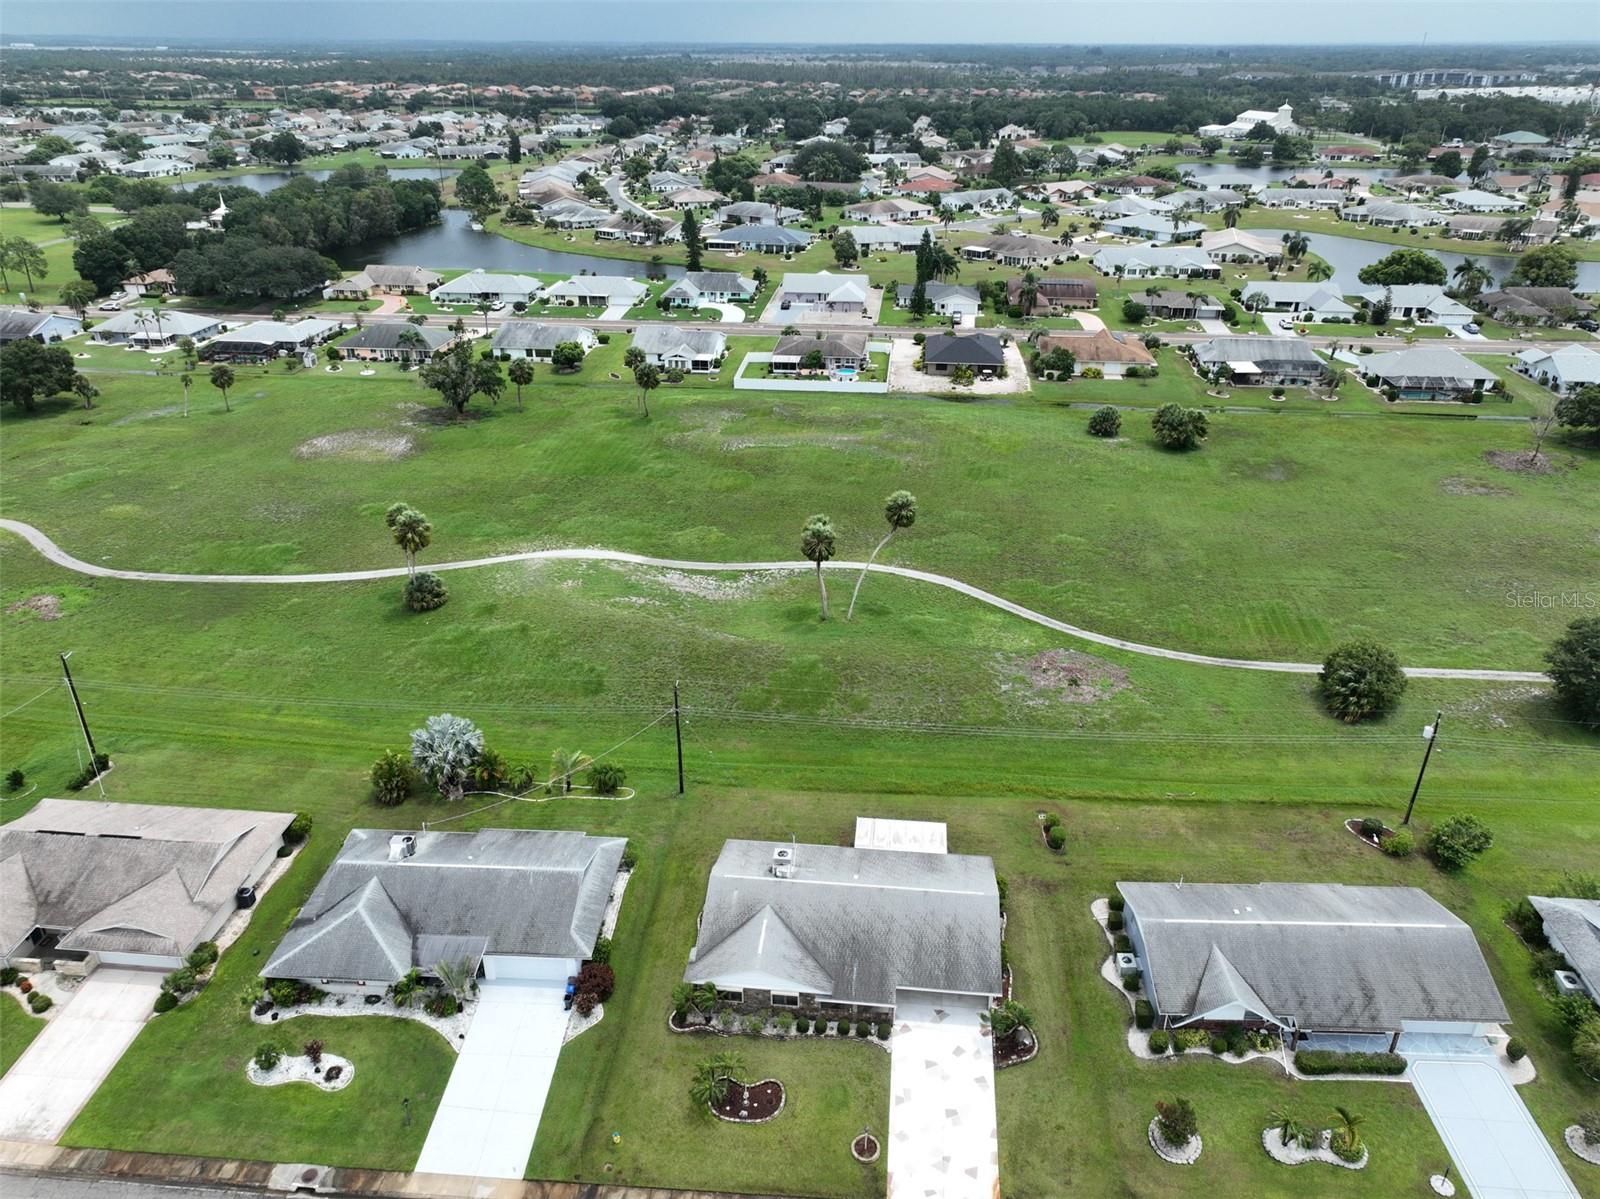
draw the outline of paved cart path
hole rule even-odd
[[[891,575],[948,589],[1070,637],[1139,654],[1200,665],[1280,673],[1316,674],[1321,664],[1219,657],[1154,646],[1091,631],[1054,618],[950,576],[876,562],[870,566],[871,573]],[[85,575],[131,581],[233,585],[294,585],[367,581],[404,577],[405,567],[313,573],[262,575],[197,574],[124,570],[101,566],[71,556],[37,528],[20,521],[0,518],[0,529],[20,536],[50,562]],[[662,558],[599,548],[573,548],[530,551],[426,565],[427,570],[443,572],[542,560],[601,561],[684,571],[737,573],[770,571],[797,572],[815,569],[810,561],[767,561],[715,562]],[[1410,677],[1505,682],[1547,682],[1543,672],[1467,668],[1405,667]],[[861,570],[861,562],[837,560],[824,564],[829,571],[851,572]]]

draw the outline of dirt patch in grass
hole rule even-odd
[[[1487,450],[1482,455],[1485,461],[1496,468],[1514,473],[1538,475],[1547,475],[1556,473],[1564,467],[1543,452],[1533,456],[1524,451]]]
[[[830,448],[848,448],[860,445],[865,440],[858,435],[844,434],[766,434],[733,437],[723,440],[721,448],[725,451],[735,451],[754,448],[784,448],[800,445],[812,445]]]
[[[699,599],[718,601],[746,600],[778,583],[783,577],[781,572],[763,571],[734,574],[693,573],[669,569],[636,569],[634,573],[636,578],[666,587],[673,591]]]
[[[1491,483],[1462,476],[1450,476],[1440,480],[1440,489],[1450,496],[1478,496],[1501,497],[1509,496],[1514,494],[1510,489]]]
[[[1299,475],[1300,469],[1297,463],[1290,460],[1280,458],[1271,461],[1247,464],[1241,469],[1240,473],[1259,481],[1270,482],[1290,482]]]
[[[1020,697],[1026,702],[1034,704],[1057,702],[1088,704],[1099,702],[1129,688],[1130,678],[1126,670],[1102,659],[1074,650],[1050,649],[1028,657],[1003,655],[998,664],[1002,692]]]
[[[301,443],[294,451],[296,458],[313,459],[334,457],[360,461],[392,461],[408,457],[416,451],[416,442],[410,435],[372,430],[354,430],[320,436]]]
[[[50,621],[57,620],[63,615],[61,598],[52,594],[39,594],[11,604],[5,609],[8,614],[23,612],[32,612],[39,620]]]

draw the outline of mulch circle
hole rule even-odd
[[[1349,819],[1343,822],[1346,829],[1359,840],[1371,847],[1381,849],[1381,840],[1394,835],[1395,830],[1391,829],[1386,826],[1378,837],[1370,837],[1362,831],[1360,819]]]
[[[1017,1030],[1005,1037],[994,1041],[993,1046],[994,1064],[996,1069],[1002,1069],[1030,1061],[1037,1056],[1039,1049],[1037,1038],[1030,1033],[1026,1042],[1022,1041],[1021,1030]]]
[[[875,1162],[879,1157],[881,1150],[878,1140],[870,1134],[862,1134],[854,1139],[851,1144],[851,1151],[856,1160],[865,1164]]]
[[[718,1117],[729,1122],[761,1123],[771,1119],[781,1112],[785,1102],[785,1093],[782,1083],[774,1079],[768,1079],[754,1084],[731,1083],[724,1101],[720,1104],[713,1104],[711,1110]]]

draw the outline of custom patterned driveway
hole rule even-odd
[[[978,1016],[988,1005],[981,999],[950,997],[911,1002],[903,991],[896,1012],[891,1068],[891,1103],[887,1155],[888,1199],[994,1199],[998,1194],[998,1150],[992,1043]]]

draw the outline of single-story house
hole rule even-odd
[[[355,274],[330,285],[324,295],[330,299],[365,299],[374,294],[423,294],[438,286],[441,277],[438,273],[413,265],[370,264]]]
[[[1391,306],[1391,317],[1436,323],[1448,327],[1457,327],[1473,322],[1476,316],[1473,310],[1446,294],[1442,286],[1430,284],[1407,284],[1384,288],[1371,288],[1357,294],[1370,305],[1377,305],[1388,299]]]
[[[611,240],[626,241],[637,246],[682,241],[682,227],[680,222],[668,220],[661,216],[643,217],[633,212],[619,212],[610,215],[593,229],[594,240]]]
[[[1105,276],[1117,275],[1126,278],[1164,277],[1183,278],[1219,278],[1222,270],[1203,250],[1194,246],[1145,246],[1107,246],[1096,252],[1092,261],[1095,269]]]
[[[1222,171],[1200,176],[1193,177],[1188,180],[1194,187],[1207,191],[1227,190],[1247,195],[1252,195],[1266,188],[1265,182],[1255,177],[1238,173]]]
[[[995,188],[945,191],[941,197],[941,206],[954,211],[995,212],[1008,211],[1018,206],[1017,198],[1009,188]]]
[[[785,273],[779,291],[781,311],[843,313],[864,312],[870,287],[869,277],[862,275],[837,275],[825,271],[816,273]]]
[[[1037,191],[1042,199],[1054,203],[1073,203],[1086,195],[1093,194],[1094,186],[1092,182],[1084,180],[1061,180],[1048,182],[1038,186]]]
[[[1338,145],[1319,148],[1317,152],[1318,160],[1326,162],[1366,162],[1375,161],[1382,155],[1378,147],[1364,145]]]
[[[1530,896],[1529,901],[1542,919],[1544,935],[1552,948],[1562,955],[1584,991],[1595,1004],[1600,1004],[1600,900]]]
[[[256,887],[274,861],[293,813],[103,802],[46,798],[20,817],[0,826],[0,960],[12,965],[55,960],[82,962],[86,971],[102,964],[173,971],[199,943],[213,939],[239,904],[243,890]]]
[[[1156,201],[1168,211],[1183,207],[1190,211],[1209,212],[1219,211],[1246,203],[1248,196],[1226,189],[1220,189],[1209,191],[1192,188],[1168,193]]]
[[[890,224],[931,219],[936,211],[932,206],[918,201],[897,197],[890,197],[846,206],[842,211],[847,219],[876,224]]]
[[[1527,287],[1514,286],[1480,295],[1477,302],[1487,311],[1500,318],[1508,316],[1552,323],[1562,323],[1588,316],[1595,311],[1594,304],[1564,287]]]
[[[1160,319],[1189,320],[1202,320],[1221,319],[1223,312],[1222,303],[1214,297],[1203,293],[1191,295],[1172,289],[1164,289],[1152,294],[1134,295],[1128,297],[1143,304],[1151,316]]]
[[[690,373],[710,373],[717,370],[726,352],[726,338],[721,332],[713,330],[690,330],[668,324],[646,324],[639,327],[634,333],[632,345],[645,353],[646,362],[668,370],[675,369]]]
[[[1404,1033],[1481,1038],[1509,1015],[1470,927],[1420,888],[1278,883],[1238,884],[1119,882],[1127,929],[1159,1027],[1214,1026],[1236,1023],[1280,1030],[1292,1048],[1326,1035],[1338,1035],[1337,1046],[1395,1050]]]
[[[1348,197],[1342,189],[1318,187],[1298,188],[1271,188],[1264,190],[1256,198],[1263,207],[1305,209],[1336,209],[1347,203]]]
[[[1097,303],[1097,284],[1093,278],[1046,276],[1032,281],[1033,297],[1031,310],[1024,315],[1056,315],[1065,310],[1094,308]],[[1013,277],[1007,281],[1007,302],[1009,306],[1022,306],[1026,281],[1021,277]]]
[[[1238,229],[1225,229],[1209,231],[1201,235],[1200,247],[1213,262],[1235,262],[1257,263],[1281,258],[1285,252],[1281,242],[1267,236]]]
[[[1457,400],[1479,394],[1498,380],[1497,374],[1448,347],[1414,346],[1404,349],[1361,357],[1358,368],[1369,384],[1397,389],[1402,400]]]
[[[698,176],[672,171],[652,171],[646,176],[645,187],[654,194],[664,195],[701,185],[701,180]]]
[[[428,360],[436,353],[449,348],[457,338],[448,328],[413,324],[407,321],[392,320],[367,325],[345,340],[340,347],[344,356],[358,360],[415,362]]]
[[[813,241],[814,235],[807,230],[778,225],[747,224],[735,226],[705,235],[705,245],[708,250],[727,252],[751,252],[788,255],[803,249]]]
[[[1195,362],[1204,370],[1213,370],[1224,365],[1232,372],[1232,382],[1243,385],[1306,386],[1323,380],[1330,373],[1327,365],[1306,342],[1294,337],[1250,336],[1220,336],[1193,346]]]
[[[540,218],[545,224],[564,229],[594,229],[614,215],[608,210],[597,207],[581,200],[561,200],[545,205],[540,212]]]
[[[570,342],[578,344],[586,355],[599,344],[595,331],[588,328],[565,325],[553,325],[523,320],[509,320],[502,323],[493,334],[491,346],[495,353],[550,362],[555,345]]]
[[[301,354],[338,334],[344,327],[337,321],[308,317],[292,323],[269,320],[255,321],[220,334],[207,343],[200,352],[200,357],[208,361],[231,362],[260,362],[286,354]]]
[[[488,272],[481,269],[475,269],[433,289],[429,298],[436,304],[470,305],[483,301],[511,304],[517,302],[529,303],[543,287],[538,279],[526,275]]]
[[[626,276],[576,275],[550,285],[542,292],[542,298],[553,305],[604,308],[624,305],[631,307],[643,302],[648,296],[648,286],[638,280]]]
[[[8,308],[0,310],[0,346],[27,337],[45,344],[81,334],[83,324],[77,317],[46,312],[35,312],[27,309]]]
[[[1153,243],[1160,244],[1188,241],[1198,238],[1206,231],[1206,227],[1196,222],[1184,220],[1174,220],[1169,217],[1153,214],[1109,217],[1103,221],[1103,228],[1108,232],[1122,236],[1144,238]]]
[[[1558,394],[1564,394],[1583,386],[1600,385],[1600,354],[1589,347],[1569,342],[1557,349],[1531,348],[1520,352],[1516,357],[1514,368]]]
[[[1509,212],[1524,208],[1522,202],[1512,197],[1475,189],[1446,193],[1441,198],[1443,203],[1459,211],[1478,213]]]
[[[139,273],[121,281],[121,286],[125,291],[147,296],[161,295],[168,296],[176,295],[178,290],[175,277],[169,268],[159,268],[150,271]]]
[[[1367,223],[1375,227],[1432,226],[1444,224],[1445,215],[1441,212],[1406,203],[1373,200],[1361,205],[1343,208],[1339,212],[1340,219],[1358,223]]]
[[[802,220],[805,214],[799,209],[755,201],[740,201],[725,205],[718,209],[716,214],[719,221],[725,225],[754,224],[783,225],[788,222]]]
[[[1004,368],[1004,350],[999,339],[993,335],[984,333],[958,335],[953,333],[936,333],[928,336],[923,347],[923,369],[925,373],[947,375],[959,367],[968,367],[977,375],[997,373]]]
[[[577,831],[487,829],[470,832],[353,829],[259,974],[268,979],[294,979],[338,995],[379,995],[414,969],[434,977],[440,964],[463,966],[471,978],[560,981],[572,976],[593,951],[626,844],[624,837],[593,837]]]
[[[136,308],[121,312],[101,322],[93,328],[92,339],[102,343],[132,345],[141,348],[174,346],[181,337],[188,337],[198,342],[220,333],[223,327],[221,320],[215,316],[194,314],[166,308]]]
[[[805,358],[814,351],[821,356],[821,370],[831,374],[842,368],[859,371],[866,369],[869,359],[866,333],[838,333],[826,335],[799,334],[781,337],[775,345],[769,365],[773,373],[794,373],[802,371]]]
[[[1046,238],[1025,234],[998,234],[981,238],[960,247],[960,253],[971,261],[992,261],[1006,266],[1023,267],[1047,265],[1062,251],[1060,247]]]
[[[1506,216],[1459,214],[1448,217],[1445,223],[1446,235],[1465,240],[1484,240],[1496,237],[1503,226],[1514,218]]]
[[[891,225],[887,226],[866,226],[854,227],[850,231],[862,254],[877,251],[914,251],[920,244],[926,226]]]
[[[994,866],[988,857],[776,842],[729,840],[711,871],[695,944],[682,978],[693,984],[714,984],[725,1000],[746,1009],[787,1008],[824,1016],[890,1015],[902,997],[930,1001],[939,996],[962,996],[982,1003],[1000,996],[1002,924]]]
[[[1390,190],[1413,196],[1428,195],[1460,188],[1461,184],[1456,179],[1434,173],[1419,173],[1417,174],[1391,176],[1383,180],[1383,185]]]
[[[968,285],[927,282],[925,286],[925,294],[932,313],[939,316],[977,317],[982,303],[976,288]],[[899,284],[896,289],[895,306],[899,308],[909,308],[916,288],[911,284]]]
[[[1356,309],[1341,296],[1332,284],[1315,282],[1264,281],[1245,284],[1243,296],[1247,299],[1257,294],[1265,298],[1259,310],[1297,313],[1308,321],[1325,321],[1331,317],[1347,319],[1354,317]]]
[[[1087,210],[1088,214],[1102,221],[1117,217],[1148,215],[1165,215],[1171,212],[1174,206],[1163,199],[1133,195],[1126,195],[1113,200],[1096,203],[1089,206]]]
[[[1103,329],[1092,332],[1073,332],[1051,333],[1039,339],[1037,349],[1042,356],[1060,348],[1073,353],[1077,373],[1081,374],[1085,368],[1098,368],[1105,378],[1123,378],[1129,367],[1152,367],[1157,364],[1154,355],[1134,335],[1116,333]]]
[[[698,208],[726,202],[728,197],[719,191],[694,186],[679,189],[667,195],[667,202],[676,208],[683,209]]]
[[[748,301],[756,294],[758,287],[754,280],[730,271],[700,271],[687,273],[663,291],[661,298],[670,305],[680,307],[699,307],[706,304],[736,303]]]

